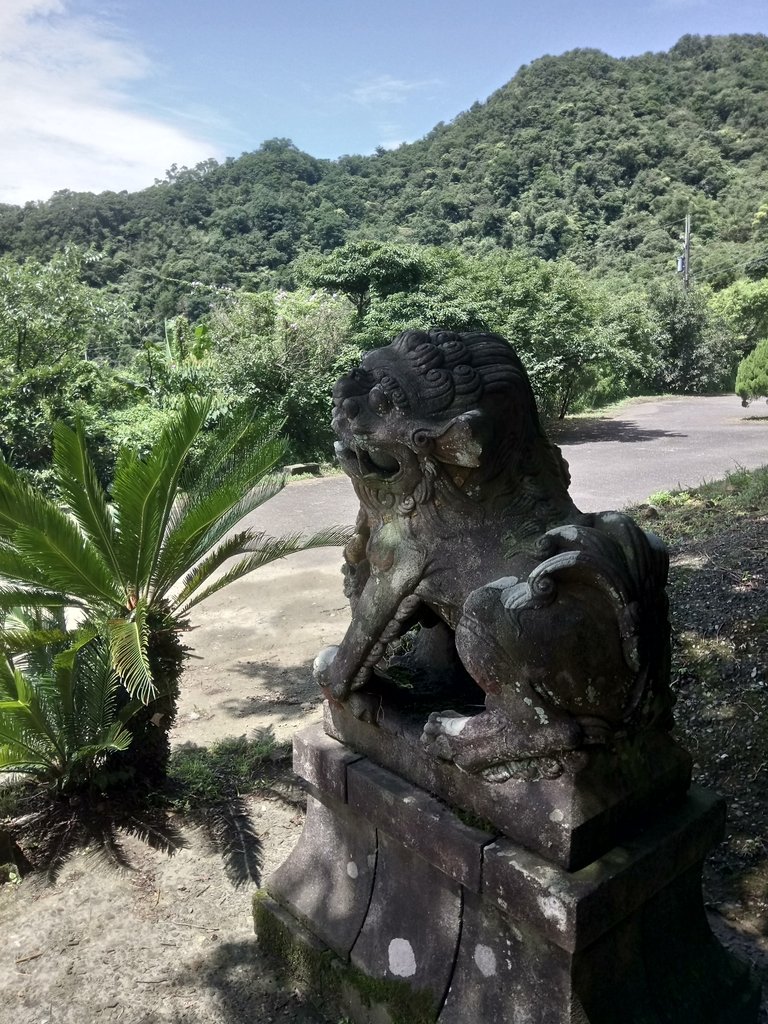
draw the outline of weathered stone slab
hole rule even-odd
[[[308,798],[306,822],[301,838],[289,857],[268,880],[265,887],[269,894],[306,924],[309,929],[342,958],[347,958],[363,924],[371,895],[377,855],[377,841],[375,829],[362,818],[335,801],[322,802],[310,794]]]
[[[483,895],[516,921],[523,923],[555,944],[572,952],[589,945],[605,932],[615,927],[691,866],[700,865],[708,852],[721,836],[725,813],[723,800],[695,787],[683,807],[669,814],[641,836],[613,850],[583,869],[570,873],[504,839],[485,848],[483,873]]]
[[[320,791],[345,804],[347,798],[347,766],[361,759],[362,755],[356,753],[338,741],[328,736],[321,725],[315,724],[296,733],[293,740],[293,769],[296,774]]]
[[[381,833],[375,885],[365,923],[351,954],[351,963],[370,977],[398,981],[406,981],[415,993],[430,993],[436,1012],[443,1000],[449,984],[459,939],[461,922],[461,892],[459,886],[419,856],[403,848],[398,842]]]
[[[630,916],[575,955],[572,968],[573,982],[589,1024],[613,1024],[617,1021],[644,1024],[756,1024],[760,999],[760,984],[747,967],[723,949],[711,933],[702,905],[700,864],[678,876]]]
[[[488,903],[468,894],[464,902],[461,941],[453,976],[438,1024],[451,1024],[524,1022],[528,1024],[572,1024],[571,1003],[570,957],[564,951],[552,946],[535,933],[523,931],[509,918],[503,917]]]
[[[470,891],[476,893],[480,891],[483,848],[495,838],[494,834],[466,825],[443,803],[391,772],[363,759],[350,766],[347,774],[348,800],[350,808],[366,816],[369,821]]]
[[[383,703],[377,724],[362,721],[336,702],[327,702],[323,714],[326,733],[451,805],[485,821],[517,843],[572,871],[587,865],[646,826],[668,807],[682,802],[690,782],[691,758],[667,734],[651,732],[612,751],[597,750],[585,770],[550,780],[490,782],[477,775],[470,775],[424,751],[420,741],[424,716]]]

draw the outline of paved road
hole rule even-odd
[[[636,400],[610,415],[570,421],[558,440],[572,472],[571,493],[577,505],[586,511],[618,508],[643,500],[655,492],[689,486],[720,477],[740,465],[750,469],[768,463],[768,409],[756,404],[744,410],[735,396]],[[318,530],[326,526],[354,522],[357,505],[349,479],[339,476],[294,483],[255,514],[249,523],[269,531]]]
[[[634,401],[607,417],[572,421],[560,439],[561,446],[571,468],[573,500],[587,511],[621,506],[643,500],[656,491],[696,486],[706,480],[718,479],[738,466],[754,468],[768,463],[768,408],[755,404],[744,410],[736,396],[652,399]]]

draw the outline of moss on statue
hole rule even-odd
[[[353,1019],[364,1021],[356,1012],[358,1002],[363,1011],[384,1009],[392,1024],[434,1024],[439,1010],[431,993],[415,990],[405,981],[370,977],[352,965],[341,960],[286,914],[284,920],[279,908],[265,890],[258,890],[254,896],[253,909],[256,934],[263,951],[273,959],[286,979],[322,1007],[328,1007],[354,1014]]]

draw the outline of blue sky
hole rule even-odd
[[[508,81],[519,67],[541,55],[589,45],[617,56],[667,49],[684,33],[768,32],[768,4],[763,0],[570,0],[391,0],[375,3],[361,0],[0,0],[0,201],[15,202],[45,198],[57,189],[91,190],[144,188],[174,163],[191,165],[210,156],[220,159],[256,148],[266,137],[285,136],[313,155],[330,158],[418,139],[440,120],[449,120]]]

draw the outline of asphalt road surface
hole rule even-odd
[[[739,466],[754,468],[768,463],[768,406],[756,403],[744,410],[735,396],[639,399],[608,415],[570,420],[557,438],[571,469],[571,493],[575,503],[585,511],[612,509],[643,501],[658,491],[697,486],[703,481],[717,479]],[[247,523],[273,533],[321,529],[327,526],[353,523],[358,506],[350,482],[344,475],[294,483],[256,512]]]

